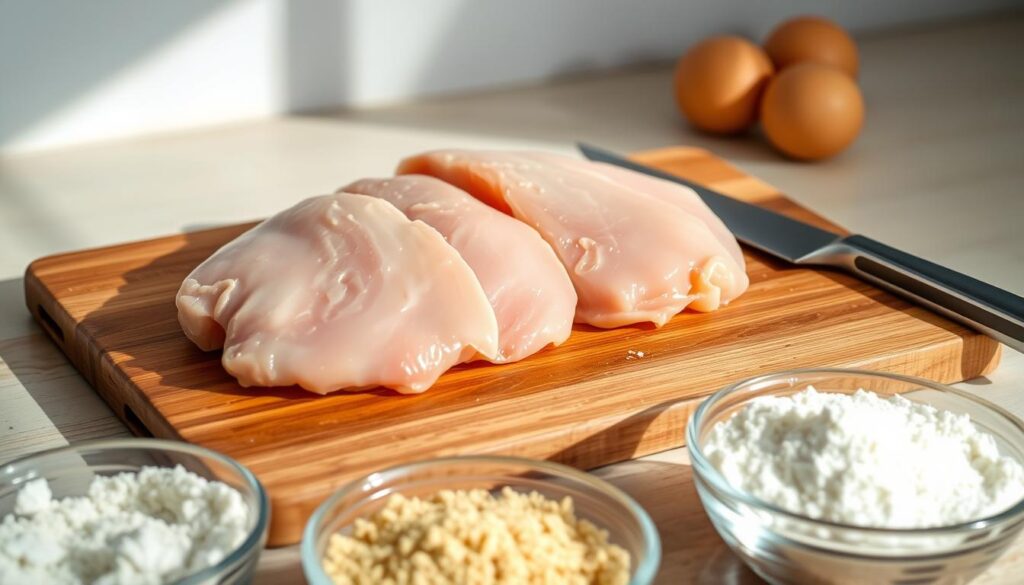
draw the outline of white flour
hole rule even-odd
[[[977,430],[967,417],[905,400],[898,396],[886,398],[861,390],[852,395],[821,392],[810,388],[789,397],[759,397],[728,420],[715,425],[703,446],[706,456],[734,487],[785,509],[817,519],[863,526],[895,528],[918,528],[955,524],[997,513],[1024,498],[1024,468],[1013,459],[999,455],[993,436]]]
[[[54,500],[45,479],[32,480],[18,492],[15,512],[0,520],[0,583],[119,584],[158,584],[173,581],[217,563],[242,543],[249,524],[249,508],[238,491],[220,482],[209,481],[179,466],[174,468],[146,467],[135,473],[95,477],[86,496]]]

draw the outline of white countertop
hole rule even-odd
[[[867,126],[855,147],[835,159],[814,165],[783,160],[756,137],[720,138],[698,134],[681,122],[674,110],[669,68],[656,66],[535,86],[370,110],[271,120],[0,159],[0,405],[0,461],[70,441],[127,434],[123,426],[31,321],[23,303],[21,273],[31,260],[42,255],[265,217],[306,196],[327,192],[358,177],[389,174],[400,157],[414,151],[443,147],[528,147],[570,152],[574,141],[583,140],[621,151],[680,144],[703,146],[786,192],[793,199],[844,226],[1024,295],[1024,199],[1019,186],[1024,180],[1024,72],[1020,63],[1024,16],[1008,17],[877,35],[862,40],[862,83],[868,106]],[[1024,394],[1016,388],[1024,377],[1024,356],[1007,349],[1001,367],[991,376],[960,385],[1024,417]],[[293,548],[264,555],[262,581],[273,582],[299,575]],[[977,583],[1011,583],[1014,571],[1024,571],[1024,552],[1019,545]],[[631,461],[597,471],[629,489],[646,489],[635,478],[647,467]],[[687,464],[682,449],[647,458],[675,465]]]

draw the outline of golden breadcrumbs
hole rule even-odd
[[[392,495],[382,509],[368,518],[356,520],[351,535],[334,534],[330,539],[323,567],[337,585],[527,584],[618,585],[628,583],[630,558],[625,550],[608,542],[608,532],[575,517],[572,498],[567,497],[556,503],[535,492],[524,494],[505,487],[498,498],[485,490],[444,490],[425,500]]]

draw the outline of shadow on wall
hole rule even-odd
[[[54,0],[0,4],[0,149],[9,144],[20,150],[23,140],[37,149],[35,132],[44,129],[43,147],[75,142],[244,117],[321,108],[346,101],[349,73],[347,16],[355,3],[351,0],[278,0],[139,2],[128,0],[99,0],[95,2]],[[52,124],[56,137],[48,136]]]
[[[346,0],[302,0],[286,2],[283,7],[285,53],[283,110],[290,112],[298,112],[347,102],[351,96],[348,82],[349,72],[354,65],[350,60],[349,44],[351,37],[347,28],[351,3]]]
[[[688,43],[712,30],[756,38],[776,17],[778,6],[752,6],[739,16],[736,2],[712,3],[700,1],[688,7],[661,0],[650,0],[643,11],[626,2],[584,6],[579,1],[508,3],[483,4],[465,0],[439,3],[439,16],[426,23],[432,43],[422,48],[401,38],[408,25],[401,22],[401,7],[384,4],[369,15],[359,11],[351,16],[361,29],[376,31],[371,35],[357,38],[349,49],[349,90],[338,103],[358,103],[390,94],[440,95],[453,90],[478,92],[436,100],[426,99],[397,108],[344,109],[342,118],[380,125],[559,143],[581,139],[625,151],[681,142],[692,143],[743,161],[772,161],[778,158],[766,145],[750,140],[696,133],[681,120],[662,72],[666,56],[679,54]],[[619,75],[585,76],[586,72],[626,66],[635,85],[623,84]],[[506,86],[553,79],[566,79],[539,94],[530,87],[519,89]],[[338,119],[338,109],[297,108],[307,115]],[[388,64],[379,71],[366,70],[367,62]],[[386,60],[379,57],[390,48],[396,53]],[[700,11],[700,19],[685,18],[694,10]],[[623,111],[623,104],[634,104],[629,111]],[[395,26],[378,26],[391,20]]]
[[[41,2],[7,3],[0,18],[0,79],[5,87],[19,89],[7,95],[21,98],[0,98],[0,144],[5,143],[70,104],[146,55],[159,49],[183,30],[215,13],[226,4],[201,0],[179,0],[167,2],[49,0]]]

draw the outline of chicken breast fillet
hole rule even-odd
[[[383,386],[405,393],[421,392],[431,386],[446,369],[479,353],[491,359],[497,355],[498,328],[494,312],[470,267],[436,230],[421,222],[411,221],[386,200],[355,194],[342,193],[307,199],[267,220],[218,250],[185,279],[176,298],[179,321],[187,336],[205,351],[223,347],[222,366],[244,386],[282,386],[296,384],[315,393]]]
[[[742,255],[735,239],[695,192],[680,185],[603,164],[543,153],[447,150],[425,153],[402,161],[398,173],[432,175],[463,189],[489,205],[510,214],[535,228],[556,252],[574,284],[579,298],[575,320],[599,327],[613,327],[648,321],[660,326],[686,307],[701,311],[712,311],[738,297],[749,286]]]
[[[521,360],[550,344],[559,345],[570,336],[577,299],[573,285],[554,252],[535,230],[515,219],[497,211],[478,201],[462,190],[435,178],[421,175],[407,175],[388,179],[365,179],[347,186],[342,191],[365,194],[383,199],[394,205],[411,220],[420,220],[438,230],[461,255],[475,273],[496,315],[499,333],[499,351],[493,362],[504,363]]]

